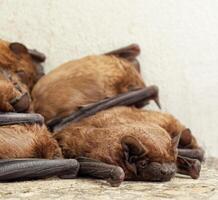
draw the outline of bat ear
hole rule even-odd
[[[185,146],[189,145],[192,141],[192,135],[191,130],[187,128],[188,129],[185,129],[182,131],[180,144],[183,146]]]
[[[20,54],[24,54],[28,53],[28,50],[25,45],[22,44],[17,42],[12,42],[14,43],[10,43],[9,46],[10,50],[14,53],[18,55]]]
[[[45,61],[46,59],[46,58],[45,54],[42,53],[34,49],[28,49],[28,53],[30,54],[31,58],[37,62],[41,62],[40,63]]]
[[[148,151],[138,139],[132,136],[124,136],[121,140],[121,145],[123,149],[124,155],[124,161],[128,169],[133,172],[133,173],[137,175],[136,162],[138,160],[142,157],[148,153]]]
[[[181,135],[181,133],[179,133],[179,134],[175,136],[172,140],[172,145],[174,152],[177,152],[177,149],[180,141]]]

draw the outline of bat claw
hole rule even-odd
[[[159,109],[161,109],[161,106],[159,97],[158,95],[155,99],[154,97],[154,102],[155,102]]]

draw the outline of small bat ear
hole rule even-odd
[[[128,151],[128,153],[135,156],[139,156],[139,155],[147,153],[146,152],[146,150],[141,142],[136,138],[132,136],[124,136],[121,140],[121,144],[124,150]]]
[[[179,133],[179,134],[175,136],[172,140],[172,146],[174,151],[177,152],[177,149],[180,141],[181,135],[181,133]]]
[[[133,173],[137,175],[137,171],[136,166],[135,164],[138,159],[142,157],[148,153],[148,151],[138,139],[132,136],[124,136],[121,140],[121,145],[123,149],[124,155],[124,161],[128,169],[133,172]]]
[[[25,45],[22,44],[17,42],[12,42],[14,43],[10,43],[9,46],[10,50],[14,53],[18,55],[20,54],[24,54],[28,53],[28,50]]]
[[[46,58],[45,54],[42,53],[34,49],[28,49],[28,53],[30,54],[31,58],[37,62],[43,62],[47,59]]]
[[[184,146],[189,145],[192,141],[192,135],[191,130],[187,128],[188,129],[184,129],[182,132],[181,136],[180,145]]]

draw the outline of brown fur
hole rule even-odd
[[[135,88],[144,88],[145,85],[140,75],[132,64],[126,60],[117,57],[112,55],[99,55],[97,56],[88,56],[84,58],[66,63],[52,71],[42,78],[35,86],[32,92],[34,111],[43,115],[47,121],[56,117],[60,117],[67,116],[78,109],[78,107],[93,103],[108,97],[114,96],[121,93],[126,92]]]
[[[101,128],[108,127],[116,125],[126,125],[134,123],[135,124],[139,123],[148,124],[153,124],[157,125],[167,131],[168,134],[173,138],[179,134],[181,133],[180,145],[181,144],[185,145],[190,147],[188,148],[197,148],[199,147],[196,140],[194,136],[192,134],[190,140],[187,141],[187,137],[188,131],[186,127],[178,120],[172,115],[171,114],[157,111],[145,110],[140,110],[133,107],[126,107],[122,106],[124,107],[115,107],[111,109],[104,111],[103,111],[92,117],[87,118],[82,120],[79,124],[84,126],[89,125]]]
[[[107,163],[121,166],[123,168],[126,175],[126,179],[133,180],[136,178],[134,173],[126,166],[122,148],[121,141],[124,136],[131,136],[137,139],[142,144],[144,148],[148,149],[148,155],[145,155],[153,162],[168,163],[176,161],[176,154],[174,150],[171,138],[165,129],[161,128],[158,124],[141,121],[139,115],[136,119],[137,111],[141,112],[140,110],[126,107],[116,107],[97,114],[88,118],[84,119],[80,122],[70,125],[54,135],[62,149],[64,157],[70,158],[80,156],[84,156],[100,160]]]
[[[35,125],[12,125],[8,126],[0,126],[0,141],[1,145],[0,152],[0,159],[19,158],[48,158],[46,159],[58,158],[62,157],[62,154],[60,149],[56,141],[55,141],[47,130],[45,126]]]

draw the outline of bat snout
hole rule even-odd
[[[141,176],[145,181],[158,182],[164,182],[169,181],[175,176],[176,170],[176,164],[174,163],[165,163],[151,162],[148,167],[144,169],[141,175]]]
[[[28,94],[26,93],[25,92],[22,96],[18,97],[17,97],[11,101],[11,104],[14,108],[16,112],[23,112],[27,111],[30,105],[30,98]]]
[[[160,169],[160,181],[168,181],[173,177],[175,176],[176,170],[176,165],[174,164],[162,164],[161,168]]]

